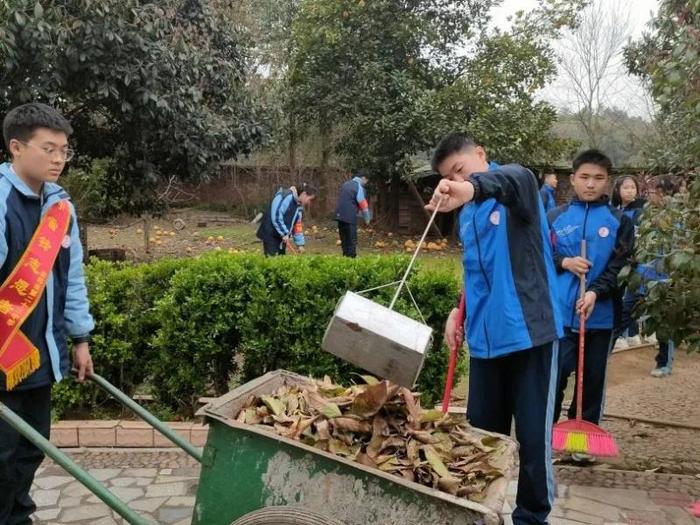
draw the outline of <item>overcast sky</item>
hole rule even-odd
[[[619,9],[629,17],[631,37],[638,38],[646,28],[647,23],[658,8],[658,0],[597,0],[604,2],[604,7],[612,9]],[[636,79],[625,74],[621,81],[623,88],[619,92],[610,96],[610,103],[633,114],[648,118],[649,114],[648,102],[643,90]],[[538,5],[537,0],[504,0],[502,5],[492,11],[494,25],[506,30],[509,26],[507,18],[518,10],[530,10]],[[564,78],[560,77],[541,93],[542,97],[559,107],[570,107],[575,105]]]

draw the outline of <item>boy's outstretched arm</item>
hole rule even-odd
[[[426,209],[433,211],[439,204],[441,212],[448,212],[470,202],[480,202],[492,197],[502,204],[508,207],[523,221],[530,222],[539,214],[540,199],[536,179],[530,171],[520,165],[506,165],[493,170],[474,174],[466,181],[454,181],[442,179],[436,188],[432,198]]]
[[[470,181],[474,184],[475,190],[473,199],[476,203],[493,197],[500,203],[509,208],[523,221],[530,222],[539,215],[540,198],[537,181],[533,173],[529,170],[517,164],[512,164],[499,167],[495,169],[471,175]]]

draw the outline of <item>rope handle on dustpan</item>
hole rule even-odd
[[[406,282],[409,275],[413,267],[418,254],[423,244],[432,225],[440,207],[445,197],[443,197],[438,203],[430,218],[414,252],[407,268],[401,280],[359,291],[357,294],[361,295],[367,292],[391,286],[398,284],[397,289],[392,299],[388,308],[392,311],[402,290],[405,287],[411,299],[413,304],[422,320],[424,324],[427,324]]]
[[[433,223],[441,205],[446,197],[442,197],[436,206],[420,239],[407,268],[402,278],[389,306],[392,310],[401,292],[412,269],[418,254]]]
[[[582,420],[583,404],[583,381],[584,363],[585,341],[585,330],[586,316],[582,309],[579,319],[578,360],[576,390],[577,397],[576,410],[576,420]],[[586,274],[582,273],[579,278],[580,282],[579,298],[583,301],[586,291]],[[581,240],[581,257],[586,259],[586,239]]]

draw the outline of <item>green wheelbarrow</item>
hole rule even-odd
[[[444,525],[498,525],[509,482],[516,473],[517,442],[499,435],[507,441],[505,475],[491,484],[483,501],[479,503],[446,494],[283,437],[263,429],[239,423],[236,417],[249,396],[269,394],[284,385],[306,383],[307,378],[285,371],[274,371],[250,382],[213,401],[198,412],[209,425],[207,441],[202,453],[101,377],[93,375],[91,379],[201,463],[201,473],[191,525],[367,525],[423,525],[437,523]],[[140,516],[11,411],[0,404],[0,416],[36,445],[132,525],[152,523]],[[474,429],[481,437],[492,434]]]

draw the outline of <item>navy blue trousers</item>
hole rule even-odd
[[[584,352],[583,397],[583,419],[597,425],[602,415],[605,393],[605,385],[607,365],[611,344],[612,330],[593,330],[586,330]],[[560,340],[559,349],[559,378],[554,415],[554,423],[558,420],[560,416],[565,390],[567,386],[569,376],[578,369],[578,346],[579,334],[565,327],[565,336]],[[574,396],[568,412],[569,419],[574,419],[577,398],[575,389]]]
[[[520,463],[516,507],[512,516],[514,525],[545,525],[555,497],[555,488],[552,464],[551,438],[556,382],[558,343],[554,342],[494,359],[470,359],[467,418],[474,427],[510,436],[512,422],[514,418],[516,437],[520,445]]]
[[[33,524],[31,516],[37,508],[29,494],[36,471],[44,459],[43,452],[23,437],[7,423],[0,421],[0,525],[29,525]],[[49,439],[51,416],[51,385],[31,389],[10,391],[0,391],[0,401],[12,410],[46,438]]]

